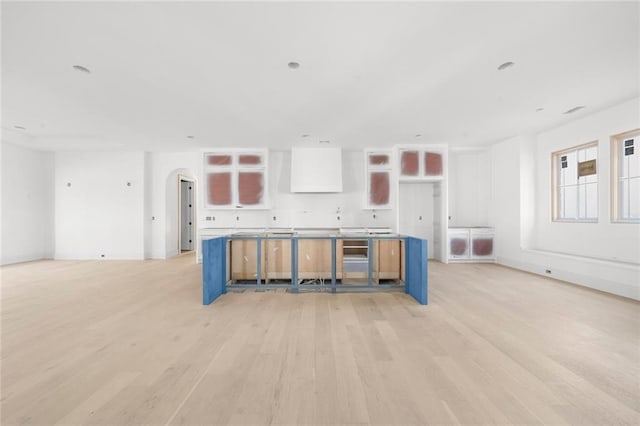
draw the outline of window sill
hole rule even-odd
[[[598,219],[586,219],[582,220],[570,219],[553,219],[552,222],[557,223],[573,223],[582,224],[580,223],[589,224],[595,224],[599,223]]]

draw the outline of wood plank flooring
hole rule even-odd
[[[201,306],[201,269],[189,255],[165,261],[42,261],[2,267],[1,394],[1,425],[41,424],[150,424],[570,424],[640,424],[640,303],[494,265],[454,265],[430,264],[430,304],[423,307],[401,292],[351,294],[264,292],[228,293],[210,306]]]

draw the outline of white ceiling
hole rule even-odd
[[[448,143],[452,145],[482,145],[518,134],[549,128],[639,95],[639,3],[454,2],[326,3],[161,2],[57,3],[2,2],[2,139],[44,149],[189,150],[208,147],[259,146],[284,149],[307,140],[326,139],[346,148],[374,147],[400,143]],[[512,68],[499,72],[496,67],[506,61],[516,62]],[[91,75],[73,70],[73,64],[90,68]],[[581,104],[585,109],[569,115],[562,112]],[[286,67],[289,61],[301,62],[297,71]]]

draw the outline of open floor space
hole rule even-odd
[[[201,305],[201,265],[194,264],[193,255],[184,255],[165,261],[42,261],[4,266],[2,271],[2,424],[480,424],[640,424],[640,303],[492,264],[429,264],[429,305],[423,306],[401,292],[330,294],[244,291],[227,293],[210,306]]]

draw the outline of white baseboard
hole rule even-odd
[[[628,263],[607,261],[540,251],[521,251],[524,259],[520,259],[512,257],[498,256],[497,263],[502,265],[548,277],[640,301],[640,267]]]

